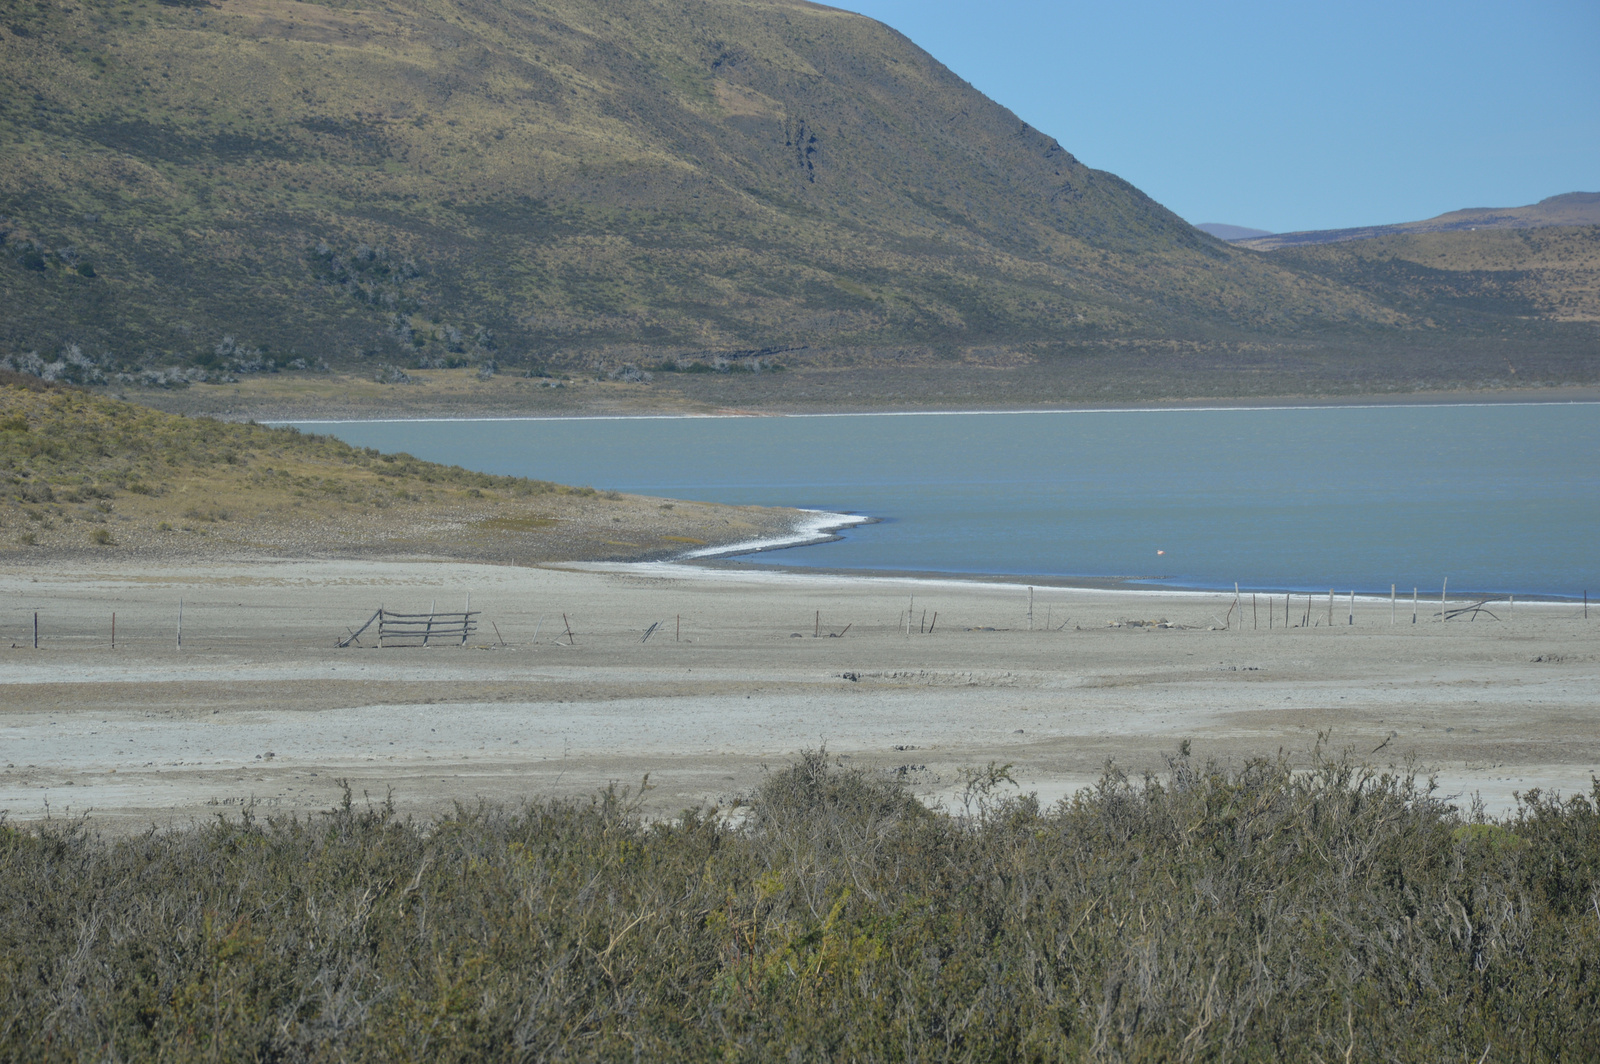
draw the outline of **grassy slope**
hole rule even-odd
[[[0,380],[0,558],[17,562],[43,550],[121,555],[245,552],[295,556],[366,553],[417,553],[526,562],[602,557],[637,558],[676,553],[689,545],[740,540],[785,525],[787,512],[656,500],[510,477],[496,477],[351,447],[333,439],[260,426],[174,416],[72,389],[29,387]]]
[[[401,0],[385,5],[238,0],[192,6],[141,0],[8,0],[0,26],[0,67],[17,90],[0,96],[0,208],[10,240],[0,259],[0,351],[54,358],[69,342],[104,363],[243,365],[325,359],[337,365],[443,360],[571,362],[796,345],[858,353],[910,347],[949,353],[998,343],[1017,349],[1319,329],[1390,327],[1405,319],[1370,296],[1226,246],[1198,232],[1115,176],[1089,169],[888,28],[854,14],[782,0],[465,0]]]

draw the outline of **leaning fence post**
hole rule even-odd
[[[1352,588],[1349,595],[1349,614],[1348,625],[1353,627],[1353,605],[1354,593]]]
[[[1448,578],[1446,577],[1443,583],[1441,593],[1441,624],[1447,620],[1446,609],[1446,595],[1448,583]]]
[[[436,598],[430,601],[430,612],[425,627],[422,644],[425,648],[429,645],[429,641],[434,620],[434,616],[436,609]]]
[[[39,645],[39,636],[38,611],[34,611],[33,616],[33,649],[37,650]]]
[[[1418,588],[1414,585],[1413,596],[1413,612],[1412,625],[1417,624],[1418,618]]]

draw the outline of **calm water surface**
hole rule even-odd
[[[848,530],[842,540],[755,555],[751,562],[784,566],[1128,579],[1150,585],[1387,592],[1390,584],[1490,592],[1570,596],[1600,589],[1595,536],[1600,516],[1600,404],[1124,411],[721,418],[493,420],[297,423],[357,444],[481,470],[640,493],[733,503],[784,505],[869,514],[881,522]]]

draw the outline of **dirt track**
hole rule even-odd
[[[1587,792],[1600,761],[1600,610],[1587,623],[1573,606],[1520,604],[1497,620],[1437,622],[1435,602],[1412,627],[1407,603],[1391,627],[1389,603],[1357,603],[1353,628],[1341,600],[1328,627],[1325,599],[1314,606],[1315,627],[1284,629],[1280,599],[1269,631],[1264,603],[1242,629],[1214,630],[1231,597],[1039,589],[1030,632],[1025,589],[1012,586],[629,568],[577,570],[436,561],[216,562],[186,567],[124,566],[102,573],[16,566],[0,574],[0,805],[14,821],[87,812],[106,827],[189,820],[255,802],[259,815],[326,808],[339,798],[339,783],[423,814],[480,797],[512,802],[533,794],[581,794],[650,774],[652,808],[666,813],[707,800],[728,806],[795,750],[820,744],[854,762],[904,773],[922,795],[953,801],[961,767],[1012,761],[1018,781],[1048,802],[1092,782],[1108,758],[1131,773],[1154,768],[1186,738],[1197,755],[1234,761],[1284,750],[1303,757],[1322,733],[1375,763],[1437,772],[1446,793],[1480,793],[1492,810],[1531,787]],[[469,591],[486,624],[467,647],[336,650],[334,641],[376,609],[457,609]],[[1163,620],[1182,627],[1108,627],[1108,622]],[[184,647],[174,646],[178,598],[184,598]],[[41,648],[31,649],[33,611],[40,612]],[[111,612],[117,612],[118,645],[110,647]],[[914,595],[912,633],[903,614]]]

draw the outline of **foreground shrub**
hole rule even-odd
[[[1296,773],[1284,763],[1253,762],[1234,772],[1177,758],[1163,779],[1130,780],[1110,770],[1097,786],[1050,810],[1008,792],[1004,769],[972,773],[959,813],[929,812],[892,780],[834,765],[818,752],[767,778],[739,827],[694,811],[670,823],[645,821],[625,791],[517,809],[465,808],[431,825],[399,819],[391,807],[342,807],[308,820],[235,821],[119,839],[99,838],[81,821],[27,830],[0,825],[0,1056],[6,1059],[451,1060],[641,1059],[1070,1060],[1595,1060],[1600,1051],[1600,794],[1558,802],[1533,793],[1504,821],[1463,817],[1416,781],[1333,760]]]

